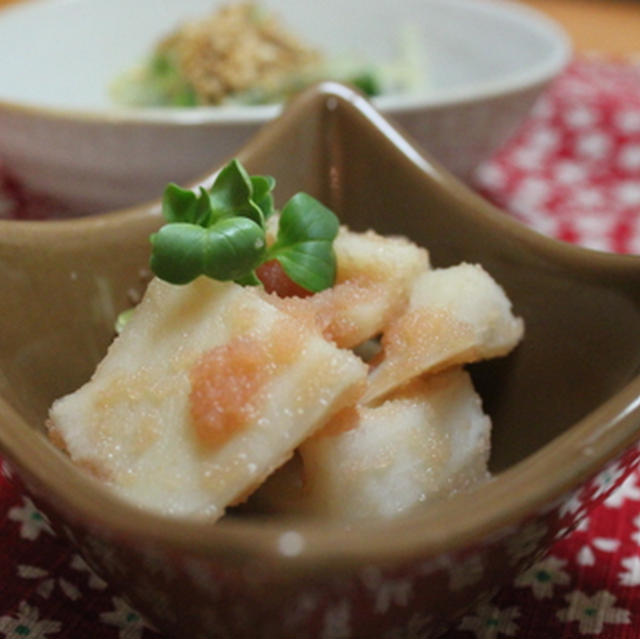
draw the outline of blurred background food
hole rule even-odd
[[[522,4],[529,5],[545,13],[556,20],[568,30],[578,51],[598,51],[616,54],[626,54],[637,55],[640,48],[640,7],[637,0],[514,0]],[[1,7],[26,0],[0,0]]]
[[[226,104],[254,105],[281,102],[310,85],[323,80],[334,80],[352,84],[369,96],[390,92],[410,91],[422,89],[420,65],[424,63],[425,53],[420,50],[418,34],[400,33],[399,56],[385,65],[371,63],[340,52],[327,52],[309,44],[288,27],[286,17],[259,2],[235,2],[218,6],[204,14],[168,27],[142,59],[119,74],[110,85],[110,94],[115,103],[125,106],[165,106],[169,107],[214,106]]]
[[[109,210],[157,197],[168,180],[184,184],[234,155],[260,126],[279,113],[280,99],[294,92],[300,78],[288,63],[275,66],[283,71],[284,85],[269,72],[265,60],[291,51],[290,37],[280,37],[250,10],[243,19],[242,1],[190,0],[158,3],[154,0],[77,0],[66,2],[18,0],[15,11],[5,10],[0,21],[0,59],[15,58],[12,65],[0,65],[0,156],[14,177],[34,192],[47,194],[80,215]],[[294,0],[265,0],[255,4],[272,13],[299,44],[292,47],[304,67],[315,58],[309,50],[317,47],[325,54],[329,71],[321,76],[351,82],[373,97],[373,105],[451,172],[464,179],[514,132],[547,84],[564,68],[571,54],[566,34],[540,12],[527,11],[518,3],[477,0],[406,0],[395,4],[387,0],[349,0],[349,11],[343,14],[344,0],[327,0],[316,7]],[[150,56],[152,65],[142,68],[142,82],[126,82],[126,92],[153,96],[150,105],[166,102],[154,96],[168,88],[169,103],[179,108],[141,108],[135,95],[135,109],[122,108],[108,91],[126,71]],[[229,5],[222,36],[214,42],[202,34],[199,25],[223,5]],[[191,22],[195,37],[173,39],[154,56],[154,48],[175,29]],[[356,73],[336,73],[335,59],[348,63]],[[200,56],[202,46],[212,55]]]

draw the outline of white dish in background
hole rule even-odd
[[[53,196],[83,214],[154,199],[168,181],[186,183],[232,156],[258,128],[281,111],[280,105],[138,109],[118,107],[107,92],[115,77],[144,58],[156,41],[184,19],[208,15],[221,0],[184,0],[169,2],[147,0],[30,0],[0,11],[0,60],[11,61],[0,65],[0,156],[10,171],[31,189]],[[292,32],[331,55],[353,54],[376,63],[388,62],[396,55],[399,38],[408,25],[419,35],[424,53],[423,87],[415,92],[374,97],[374,106],[391,118],[444,166],[463,178],[514,131],[546,84],[563,69],[571,53],[565,33],[553,22],[520,4],[483,0],[405,0],[401,2],[350,0],[348,13],[342,0],[308,3],[297,0],[265,0],[259,4],[273,8]]]

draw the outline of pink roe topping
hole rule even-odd
[[[256,417],[257,409],[255,401],[256,395],[267,379],[269,370],[266,351],[260,341],[241,335],[228,343],[214,348],[204,354],[191,372],[190,412],[197,436],[202,443],[211,447],[222,446],[238,432],[244,429]]]

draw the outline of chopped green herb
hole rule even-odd
[[[359,89],[366,95],[371,97],[379,95],[382,93],[383,89],[381,80],[379,76],[373,69],[369,70],[364,70],[348,79],[353,85]]]
[[[115,330],[117,334],[120,334],[125,325],[127,324],[131,317],[135,309],[133,308],[129,308],[119,313],[116,319],[115,326]]]
[[[150,263],[152,271],[160,278],[174,284],[186,284],[202,274],[221,281],[234,281],[244,285],[257,285],[261,283],[254,271],[265,262],[276,258],[290,279],[308,291],[316,292],[333,286],[336,273],[336,260],[332,244],[340,228],[336,215],[307,193],[297,193],[282,208],[276,242],[267,248],[265,220],[275,213],[273,194],[275,180],[269,176],[249,176],[240,162],[234,159],[221,170],[209,191],[201,186],[198,193],[170,184],[165,188],[162,211],[167,223],[151,236],[152,251]]]
[[[127,104],[143,106],[158,106],[162,105],[180,107],[192,107],[197,105],[198,101],[197,95],[192,85],[186,80],[181,72],[175,56],[169,51],[158,51],[143,65],[133,69],[119,79],[113,88],[120,102]]]

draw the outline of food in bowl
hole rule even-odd
[[[278,102],[317,81],[329,79],[351,83],[370,96],[409,84],[409,74],[405,72],[416,65],[406,64],[403,76],[380,67],[347,58],[331,60],[318,49],[303,42],[287,29],[280,18],[263,7],[250,3],[231,3],[220,7],[211,15],[186,22],[160,41],[145,62],[122,75],[113,85],[112,96],[117,103],[136,106],[208,106],[226,103],[259,104]],[[411,41],[411,51],[415,56],[416,44]],[[411,82],[418,84],[415,76]]]
[[[317,433],[301,444],[295,457],[283,468],[270,477],[252,497],[252,505],[261,512],[311,515],[344,522],[394,517],[474,486],[488,478],[487,464],[490,447],[490,419],[483,412],[480,398],[475,391],[469,373],[456,366],[442,372],[415,378],[411,383],[391,392],[382,402],[366,404],[361,400],[353,407],[336,415]]]
[[[523,321],[514,316],[503,289],[478,265],[465,264],[441,269],[431,269],[428,253],[405,238],[355,232],[341,225],[333,213],[309,195],[297,193],[277,212],[273,204],[274,179],[264,176],[250,176],[236,160],[221,170],[210,190],[189,191],[170,184],[165,193],[162,209],[168,223],[152,236],[151,268],[156,273],[139,305],[132,312],[88,383],[52,404],[48,426],[50,437],[80,465],[137,505],[170,515],[217,518],[255,493],[278,511],[295,510],[342,520],[387,517],[410,512],[486,478],[490,425],[463,365],[480,359],[508,354],[523,337]],[[295,495],[274,496],[273,485],[298,471],[288,462],[296,456],[302,467],[301,490]]]

